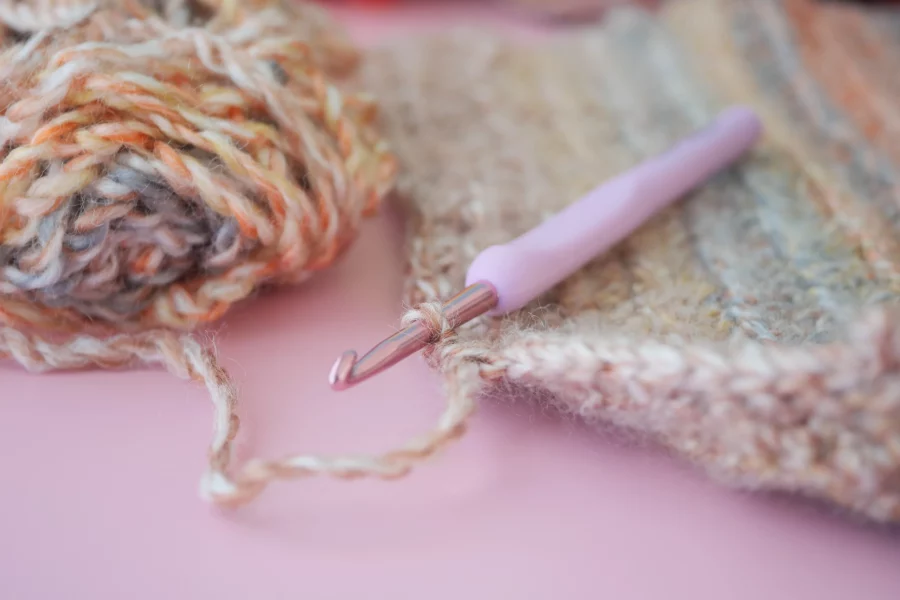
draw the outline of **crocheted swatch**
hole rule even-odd
[[[681,0],[657,17],[637,9],[618,9],[601,25],[527,46],[489,32],[467,31],[393,43],[370,56],[365,81],[380,99],[386,132],[402,166],[398,197],[410,215],[408,301],[413,305],[449,297],[463,287],[466,268],[480,250],[517,236],[611,176],[664,149],[732,103],[751,104],[763,118],[768,136],[751,156],[651,222],[607,256],[601,257],[527,308],[501,319],[483,320],[442,339],[428,354],[453,391],[448,401],[463,404],[501,389],[536,392],[557,408],[591,422],[611,423],[647,434],[723,481],[742,487],[791,491],[827,500],[869,519],[900,522],[900,334],[896,309],[900,260],[898,177],[900,113],[894,100],[900,91],[898,18],[891,13],[807,0]]]

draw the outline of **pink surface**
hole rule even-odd
[[[655,452],[631,448],[508,399],[482,407],[469,434],[434,462],[396,483],[311,480],[275,485],[253,506],[234,514],[212,511],[195,494],[212,423],[205,391],[159,372],[28,375],[16,366],[3,365],[0,431],[0,471],[4,472],[0,518],[0,599],[80,599],[421,598],[707,599],[790,598],[892,600],[900,599],[900,534],[853,524],[803,503],[727,491]],[[442,405],[436,381],[419,360],[410,360],[359,387],[339,394],[329,391],[326,378],[333,358],[346,348],[363,349],[394,329],[400,311],[401,257],[398,223],[387,217],[373,221],[344,263],[304,288],[257,299],[229,317],[218,335],[220,352],[242,388],[242,456],[275,455],[294,450],[331,452],[378,451],[432,425]],[[385,33],[368,21],[364,33]]]

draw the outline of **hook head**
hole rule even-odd
[[[354,384],[350,381],[351,373],[357,361],[357,352],[350,350],[343,353],[336,361],[332,367],[329,376],[329,382],[332,388],[337,391],[346,390]]]

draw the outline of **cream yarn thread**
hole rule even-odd
[[[0,328],[0,356],[12,358],[32,372],[42,372],[100,367],[108,369],[125,367],[135,364],[160,365],[177,377],[202,383],[209,392],[214,410],[212,439],[210,443],[208,468],[200,482],[200,493],[207,501],[226,506],[239,506],[250,501],[276,480],[322,475],[346,479],[366,477],[392,479],[406,475],[417,462],[434,454],[463,433],[466,421],[473,411],[478,386],[473,386],[468,379],[449,384],[446,391],[449,401],[435,428],[427,434],[412,440],[400,448],[377,456],[324,457],[312,455],[295,455],[273,460],[256,460],[248,462],[236,473],[231,473],[232,445],[239,428],[236,390],[230,377],[218,362],[214,354],[190,336],[158,331],[117,336],[107,339],[79,336],[64,344],[53,343],[8,327]],[[460,369],[471,368],[460,364]]]
[[[0,217],[0,321],[0,352],[31,371],[159,365],[178,377],[204,383],[214,407],[214,429],[200,494],[211,503],[234,506],[249,502],[274,480],[322,474],[343,478],[400,476],[460,434],[472,406],[469,393],[449,390],[451,401],[434,430],[396,450],[372,457],[324,457],[296,455],[233,466],[232,445],[239,428],[235,387],[213,353],[186,332],[218,318],[262,285],[299,282],[334,261],[353,240],[361,219],[372,212],[392,185],[395,164],[371,125],[376,112],[367,97],[342,93],[327,76],[351,70],[355,54],[314,8],[297,2],[260,0],[256,2],[164,3],[1,3],[4,42],[0,71],[8,85],[2,90],[0,184],[3,201]]]

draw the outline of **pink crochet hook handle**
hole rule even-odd
[[[594,258],[615,246],[658,212],[733,162],[755,142],[761,131],[760,122],[751,111],[743,108],[732,108],[719,115],[710,125],[662,154],[608,181],[535,228],[506,244],[489,247],[477,256],[468,270],[466,286],[482,281],[490,282],[498,294],[498,303],[488,313],[496,315],[517,310],[561,282]]]
[[[538,226],[508,243],[487,248],[478,255],[468,269],[465,289],[443,305],[443,315],[455,327],[483,314],[496,316],[520,309],[574,273],[591,260],[616,245],[660,211],[735,161],[755,144],[763,128],[754,112],[744,107],[733,107],[723,112],[710,124],[663,153],[608,181]],[[329,381],[334,389],[345,389],[386,369],[430,343],[434,334],[426,324],[416,322],[380,343],[359,360],[353,351],[344,352],[332,369]]]

